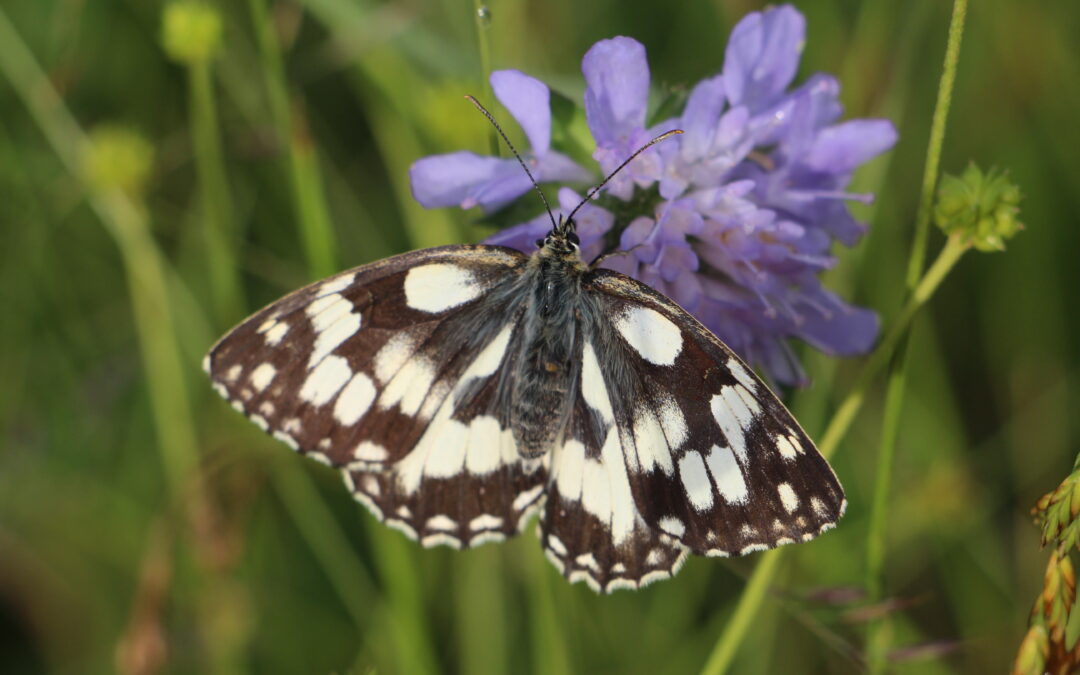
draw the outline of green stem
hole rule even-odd
[[[209,272],[210,291],[216,318],[220,325],[231,325],[242,312],[244,305],[242,298],[235,252],[235,233],[232,216],[233,212],[217,118],[211,67],[210,62],[199,62],[188,66],[190,97],[191,131],[195,148],[196,169],[200,194],[204,236]]]
[[[888,509],[892,475],[906,383],[906,366],[909,349],[909,332],[905,331],[898,342],[895,356],[890,365],[884,408],[884,415],[867,544],[866,590],[871,603],[882,599]],[[909,291],[914,292],[922,275],[934,197],[952,92],[954,87],[966,15],[967,0],[955,0],[948,36],[941,79],[931,127],[911,254],[905,282]],[[890,630],[887,617],[882,617],[868,624],[866,649],[869,673],[881,673],[886,669]],[[957,241],[950,240],[951,246],[961,246]]]
[[[720,675],[727,671],[744,637],[751,627],[773,579],[777,574],[784,549],[776,549],[767,552],[762,555],[743,591],[735,610],[701,671],[702,675]]]
[[[947,118],[954,86],[966,15],[967,0],[955,0],[948,35],[943,67],[931,127],[919,204],[917,212],[913,245],[906,276],[906,283],[909,290],[915,286],[921,275],[925,259],[934,194],[938,179],[940,159],[945,135]]]
[[[932,296],[949,272],[970,247],[956,237],[950,237],[938,257],[924,275],[863,367],[853,387],[837,409],[821,438],[819,449],[826,458],[831,456],[849,429],[864,401],[869,386],[888,364],[890,359],[897,349],[915,315]]]
[[[490,9],[483,0],[473,0],[474,14],[476,25],[478,48],[481,66],[483,99],[490,108],[493,98],[493,93],[490,81],[492,66],[490,32],[492,19]],[[502,150],[500,140],[493,126],[488,132],[489,154],[499,156]]]
[[[881,341],[864,365],[856,384],[837,410],[823,435],[819,448],[824,457],[829,458],[835,451],[848,430],[863,402],[869,385],[889,362],[918,311],[924,306],[969,247],[957,237],[951,237],[906,303]],[[718,675],[727,671],[735,655],[737,648],[756,615],[768,589],[779,568],[779,563],[788,548],[772,550],[764,554],[748,581],[731,620],[727,624],[702,670],[703,674]]]
[[[271,117],[278,143],[289,150],[289,167],[294,211],[310,274],[314,278],[324,278],[337,270],[334,233],[325,198],[325,190],[319,165],[319,157],[303,119],[302,108],[298,107],[296,113],[290,110],[289,98],[281,49],[272,23],[269,19],[265,0],[249,0],[248,5],[257,38],[269,97]]]

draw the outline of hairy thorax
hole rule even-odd
[[[581,327],[582,277],[587,269],[576,250],[561,251],[545,246],[532,257],[524,278],[529,294],[518,372],[521,376],[514,381],[511,415],[511,425],[521,456],[534,459],[548,451],[559,439],[567,419],[577,372],[574,366]]]

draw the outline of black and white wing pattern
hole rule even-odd
[[[600,592],[637,587],[674,574],[689,552],[710,556],[737,555],[814,537],[834,524],[844,510],[843,492],[829,466],[781,403],[726,346],[668,298],[619,273],[568,266],[498,246],[449,246],[404,254],[345,272],[286,296],[240,324],[212,348],[204,364],[217,390],[251,421],[300,452],[341,470],[351,491],[377,517],[425,545],[470,546],[516,534],[541,506],[540,531],[545,553],[569,581],[584,581]]]
[[[846,507],[843,492],[831,468],[785,407],[735,354],[675,303],[647,286],[616,272],[596,269],[586,275],[585,288],[595,300],[595,314],[582,330],[580,380],[564,442],[553,451],[547,501],[541,524],[545,553],[571,581],[582,580],[597,590],[634,588],[677,573],[687,552],[709,556],[739,555],[809,539],[834,526]]]
[[[546,476],[542,462],[522,462],[499,408],[508,369],[501,367],[516,328],[514,297],[506,292],[518,280],[528,258],[515,250],[491,247],[449,246],[404,254],[345,272],[290,294],[245,320],[212,348],[203,364],[219,393],[264,430],[301,453],[342,470],[347,485],[376,517],[426,545],[467,546],[517,533],[541,499]]]

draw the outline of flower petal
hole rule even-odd
[[[709,154],[725,102],[723,82],[722,78],[718,76],[704,80],[695,86],[688,99],[679,124],[685,133],[679,138],[680,143],[681,157],[688,162],[699,160]]]
[[[800,307],[801,315],[803,320],[799,326],[798,336],[819,350],[831,355],[850,356],[866,353],[873,347],[879,330],[879,320],[876,313],[867,309],[847,305],[838,299],[832,297],[834,310],[827,312],[805,306]],[[826,290],[821,293],[831,296]]]
[[[446,154],[426,157],[416,161],[410,168],[410,180],[414,198],[426,208],[463,205],[478,186],[497,177],[503,169],[506,160],[478,155],[472,152],[462,151]]]
[[[644,127],[650,78],[644,45],[635,40],[622,36],[598,42],[583,57],[582,68],[587,84],[584,97],[587,122],[598,145],[617,143],[624,136]]]
[[[805,39],[805,19],[792,5],[783,5],[761,13],[751,13],[740,21],[733,30],[727,46],[722,74],[731,104],[745,104],[755,111],[769,105],[791,82],[797,69]]]
[[[495,95],[519,123],[530,142],[533,154],[539,156],[545,154],[550,146],[551,125],[550,92],[547,86],[540,81],[515,70],[499,70],[491,73],[490,80]]]
[[[854,119],[821,130],[803,161],[807,166],[816,171],[837,175],[851,173],[861,164],[892,147],[897,139],[897,133],[891,121],[878,119]]]

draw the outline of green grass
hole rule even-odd
[[[10,672],[537,672],[699,672],[708,663],[736,672],[849,672],[867,658],[869,599],[823,601],[822,589],[874,587],[893,609],[871,634],[877,659],[931,641],[955,643],[955,651],[892,664],[898,672],[991,672],[1007,667],[1018,645],[1047,560],[1027,513],[1035,500],[1068,473],[1076,453],[1080,326],[1073,289],[1080,287],[1080,125],[1080,6],[986,0],[970,5],[939,162],[942,172],[959,173],[969,160],[1005,168],[1024,191],[1023,231],[1002,255],[965,254],[921,310],[906,346],[904,407],[886,403],[886,352],[841,362],[804,350],[814,386],[791,397],[796,415],[831,454],[851,504],[839,528],[814,543],[731,561],[692,559],[674,580],[604,598],[565,583],[544,559],[533,535],[467,552],[422,549],[377,523],[349,497],[332,470],[294,456],[230,410],[211,390],[198,365],[210,343],[248,312],[314,278],[410,248],[481,239],[470,213],[424,210],[410,198],[406,169],[418,156],[460,149],[488,152],[491,131],[462,95],[486,96],[486,68],[522,68],[579,101],[581,56],[596,39],[627,33],[646,44],[655,84],[682,86],[718,70],[729,28],[757,3],[493,3],[486,27],[467,0],[391,4],[336,0],[221,2],[225,30],[217,58],[201,66],[177,64],[161,46],[162,5],[126,1],[8,0],[0,9],[0,326],[0,659]],[[841,76],[847,116],[888,116],[901,131],[898,147],[857,174],[855,189],[877,192],[879,201],[858,213],[872,223],[867,237],[828,277],[844,296],[881,312],[886,327],[908,325],[915,274],[911,256],[950,17],[948,3],[807,2],[808,37],[800,78],[820,69]],[[154,150],[148,176],[124,183],[125,165],[105,177],[86,170],[87,143],[116,126],[137,133]],[[884,420],[896,428],[894,457],[884,481],[877,478]],[[932,262],[946,241],[931,230],[924,249]]]

